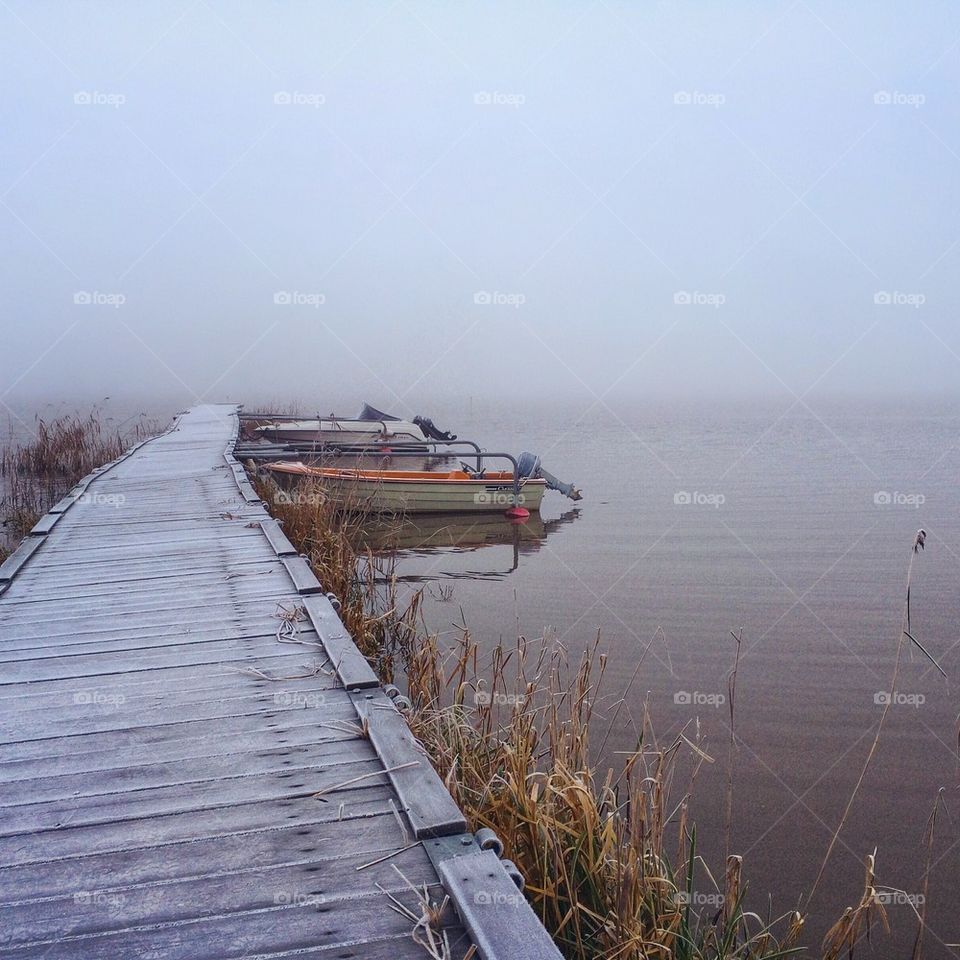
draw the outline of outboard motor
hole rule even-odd
[[[518,471],[519,477],[522,479],[538,477],[541,464],[539,456],[528,452],[522,452],[517,459]]]
[[[572,484],[563,482],[542,468],[539,456],[528,452],[522,452],[517,460],[518,474],[521,479],[532,478],[541,478],[545,480],[548,488],[558,491],[574,501],[582,499],[582,493]]]
[[[451,442],[456,440],[457,436],[448,432],[441,431],[435,426],[430,418],[422,417],[418,415],[414,417],[412,422],[421,428],[425,435],[434,440]]]

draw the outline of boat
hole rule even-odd
[[[457,439],[455,435],[437,429],[429,418],[417,416],[411,421],[403,420],[380,411],[365,403],[357,417],[347,418],[334,415],[312,419],[276,418],[258,422],[255,428],[255,435],[274,442],[301,442],[330,447],[360,449],[380,448],[394,444],[402,444],[408,449],[416,449],[412,445],[420,444],[424,451],[428,450],[430,441],[452,442]]]
[[[516,483],[512,472],[488,470],[472,473],[462,469],[443,472],[349,468],[345,469],[310,466],[298,460],[267,463],[265,467],[282,485],[313,480],[320,485],[331,502],[348,509],[381,514],[504,512],[517,508],[530,512],[539,510],[547,483],[543,477],[523,476]]]

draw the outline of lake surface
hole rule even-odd
[[[637,723],[647,701],[659,739],[668,741],[696,721],[716,762],[702,766],[692,798],[699,845],[715,876],[722,877],[729,715],[724,698],[736,648],[730,631],[744,630],[737,687],[732,852],[743,855],[753,909],[778,914],[795,907],[810,890],[870,748],[891,681],[914,535],[923,526],[928,540],[913,569],[912,631],[947,672],[946,682],[919,652],[905,650],[900,680],[876,753],[810,908],[805,943],[817,947],[824,931],[862,892],[865,856],[877,848],[877,882],[898,890],[886,908],[896,936],[879,953],[908,956],[917,924],[908,898],[923,896],[924,828],[941,787],[948,814],[938,815],[930,879],[925,957],[957,956],[947,945],[960,943],[957,891],[960,881],[956,683],[960,670],[960,408],[928,403],[899,408],[848,403],[787,411],[788,404],[663,405],[591,410],[542,405],[511,409],[473,404],[473,408],[424,410],[441,425],[496,449],[536,451],[550,471],[584,489],[580,505],[549,492],[542,513],[544,524],[515,546],[502,532],[485,545],[405,550],[400,572],[452,588],[452,598],[431,583],[428,616],[432,626],[445,631],[462,613],[477,638],[539,637],[547,627],[576,655],[599,635],[609,658],[606,692],[619,692],[647,650],[627,702]],[[622,715],[602,761],[616,766],[616,752],[634,747],[634,720]],[[712,892],[702,876],[698,889]]]

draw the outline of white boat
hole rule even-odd
[[[357,448],[374,448],[392,444],[425,444],[431,440],[455,440],[456,436],[437,430],[428,418],[415,417],[413,421],[403,420],[383,413],[365,404],[357,418],[346,418],[333,415],[314,419],[295,419],[279,418],[258,423],[254,431],[259,435],[274,442],[303,442],[326,446]]]
[[[287,485],[301,481],[317,481],[330,501],[346,509],[382,514],[504,512],[518,507],[531,512],[539,510],[548,481],[540,477],[523,477],[515,485],[513,472],[488,471],[473,475],[462,470],[444,472],[347,469],[315,467],[299,462],[271,462],[264,467],[279,481]]]
[[[416,442],[423,443],[428,439],[418,425],[408,421],[378,422],[332,417],[307,420],[276,421],[259,427],[258,432],[267,439],[275,441],[299,441],[319,443],[330,443],[338,445],[381,444],[392,442]]]

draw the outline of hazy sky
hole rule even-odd
[[[0,399],[157,395],[178,401],[311,395],[322,409],[352,406],[359,396],[402,413],[450,393],[568,396],[767,394],[785,398],[841,392],[954,391],[960,379],[957,273],[960,257],[960,9],[956,3],[526,3],[49,2],[2,0],[0,7],[2,106],[0,257],[4,291]]]

